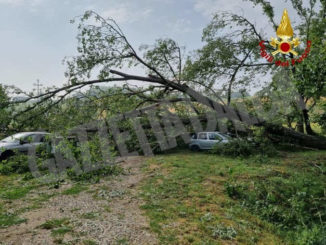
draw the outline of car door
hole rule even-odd
[[[201,149],[208,149],[209,145],[207,134],[206,132],[203,132],[198,134],[198,139],[197,137],[199,144],[199,145]]]
[[[214,146],[215,145],[222,142],[223,138],[218,134],[214,132],[210,132],[212,133],[208,133],[208,149],[212,149]]]
[[[47,140],[45,139],[46,135],[44,134],[37,134],[37,136],[36,134],[32,143],[33,146],[37,146],[43,144],[45,144],[43,143]]]
[[[21,152],[23,153],[27,153],[29,149],[35,145],[38,138],[38,134],[30,134],[21,138],[20,141],[21,142],[17,149]]]
[[[218,133],[218,134],[222,139],[222,141],[220,143],[224,144],[229,142],[231,138],[228,136],[227,135]]]

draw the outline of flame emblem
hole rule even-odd
[[[277,50],[272,53],[273,57],[279,53],[286,54],[292,53],[295,57],[299,54],[293,50],[292,47],[297,47],[300,43],[299,38],[290,39],[293,37],[293,27],[292,29],[290,18],[289,18],[287,9],[284,9],[282,19],[280,24],[277,30],[277,34],[278,38],[271,38],[271,40],[270,45],[274,47],[275,49],[277,46]]]

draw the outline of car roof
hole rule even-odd
[[[32,131],[30,132],[20,132],[15,134],[50,134],[48,132],[36,131]]]
[[[201,132],[197,132],[197,134],[200,133],[216,133],[223,134],[223,133],[216,131],[205,131]]]

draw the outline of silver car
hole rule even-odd
[[[207,150],[211,149],[217,144],[224,144],[228,142],[231,138],[231,137],[225,134],[218,132],[200,132],[193,135],[191,141],[189,145],[189,148],[194,151],[203,150]]]
[[[22,133],[18,133],[8,137],[0,141],[0,160],[2,160],[6,159],[11,156],[16,152],[27,153],[29,148],[33,147],[31,146],[39,145],[44,143],[46,139],[45,140],[46,135],[49,135],[49,133],[43,132],[24,132]]]

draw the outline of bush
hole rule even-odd
[[[277,155],[277,152],[273,144],[267,141],[263,141],[251,140],[243,139],[237,138],[239,139],[234,139],[225,144],[219,144],[215,145],[212,151],[212,153],[218,154],[226,156],[239,157],[246,157],[254,155],[258,155],[268,156],[268,157]]]
[[[6,160],[4,160],[1,162],[0,163],[0,174],[7,175],[13,174],[14,173],[18,173],[20,174],[25,173],[30,171],[28,163],[28,159],[26,155],[23,155],[19,154],[11,157]]]
[[[228,156],[237,157],[246,157],[254,155],[258,155],[270,157],[277,155],[277,151],[273,144],[268,138],[263,128],[258,128],[253,130],[253,136],[250,138],[238,138],[230,140],[227,144],[216,144],[212,151],[212,153]]]
[[[213,149],[212,152],[218,154],[228,156],[238,157],[240,156],[244,157],[252,155],[256,153],[256,150],[254,144],[246,140],[242,139],[234,139],[225,144],[216,144]]]

